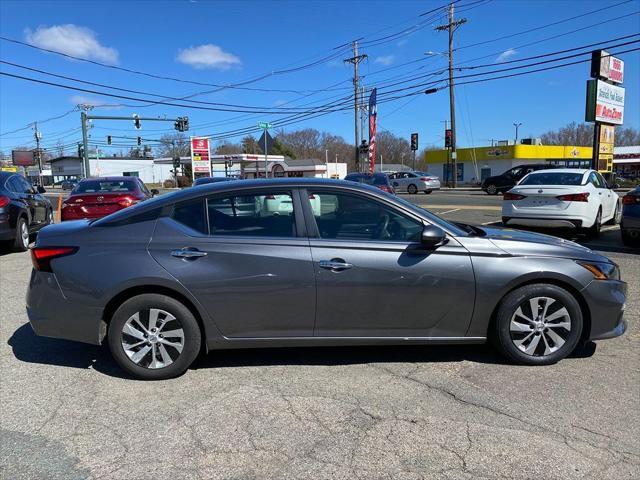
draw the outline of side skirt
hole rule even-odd
[[[258,348],[297,347],[317,347],[383,345],[433,345],[456,344],[481,344],[486,343],[486,337],[280,337],[258,338],[232,338],[224,337],[216,339],[208,339],[207,346],[209,350],[228,349]]]

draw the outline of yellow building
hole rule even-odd
[[[513,145],[467,148],[457,149],[457,156],[458,182],[465,184],[475,184],[490,176],[498,175],[515,166],[548,162],[563,167],[576,167],[589,168],[590,161],[592,156],[592,147],[564,146],[529,145]],[[429,173],[439,176],[442,180],[447,181],[447,159],[450,154],[448,150],[435,150],[425,152],[425,159]]]

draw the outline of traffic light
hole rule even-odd
[[[174,171],[178,172],[177,171],[180,167],[181,162],[179,157],[174,157],[173,160],[173,165]]]
[[[189,129],[188,117],[178,117],[174,123],[174,128],[179,131],[181,132],[188,131]]]
[[[412,133],[411,136],[411,150],[414,151],[418,150],[418,133]]]
[[[139,130],[141,127],[139,116],[136,114],[133,115],[134,123],[134,127]]]
[[[109,135],[107,137],[107,144],[110,145],[112,144],[112,137],[113,136]]]
[[[141,137],[137,137],[137,145],[140,146],[142,141]]]
[[[83,158],[84,156],[84,149],[82,144],[78,144],[78,157]]]
[[[451,146],[452,129],[446,129],[445,132],[445,148],[450,148]]]

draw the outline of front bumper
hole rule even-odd
[[[84,306],[75,302],[70,302],[64,295],[54,274],[32,270],[31,278],[26,299],[26,310],[31,325],[35,333],[40,336],[64,339],[99,345],[106,334],[106,325],[102,318],[102,309]]]
[[[613,280],[594,280],[586,287],[581,292],[588,305],[590,314],[591,326],[588,340],[598,340],[612,338],[622,335],[626,331],[627,323],[623,318],[626,301],[627,289],[627,285],[625,282]]]

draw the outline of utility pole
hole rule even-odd
[[[514,122],[513,124],[515,128],[515,144],[517,144],[518,138],[518,131],[519,127],[523,124],[520,122],[518,123]]]
[[[40,141],[42,137],[41,133],[38,129],[37,122],[34,122],[34,136],[36,143],[36,157],[38,168],[38,173],[39,185],[43,186],[42,177],[42,153],[40,147]]]
[[[452,2],[448,8],[448,24],[436,27],[436,30],[441,31],[448,30],[448,53],[449,67],[448,65],[449,81],[450,112],[451,130],[451,152],[453,184],[454,189],[457,185],[456,145],[455,105],[454,92],[453,63],[453,42],[455,29],[466,22],[466,18],[454,21],[454,5]]]
[[[83,157],[82,162],[84,166],[84,177],[87,178],[90,176],[90,166],[89,162],[88,141],[88,123],[87,112],[93,108],[93,107],[87,104],[83,104],[78,107],[82,109],[81,116],[81,122],[83,142]]]
[[[360,146],[359,123],[359,98],[360,90],[359,83],[360,79],[359,74],[359,63],[368,57],[366,54],[358,55],[358,45],[357,41],[352,41],[353,57],[344,60],[345,63],[350,63],[354,65],[354,75],[353,79],[354,91],[354,112],[355,134],[355,156],[356,170],[360,172],[359,144]]]

